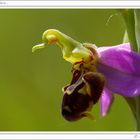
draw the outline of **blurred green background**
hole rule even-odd
[[[118,44],[122,42],[124,31],[124,25],[120,16],[116,10],[106,9],[32,9],[1,9],[0,12],[0,82],[0,131],[35,131],[33,130],[40,131],[123,131],[134,130],[134,124],[132,116],[127,104],[122,97],[117,96],[109,114],[104,118],[100,118],[99,113],[99,104],[93,107],[92,113],[96,117],[96,121],[92,121],[86,118],[76,122],[68,122],[64,120],[60,112],[61,106],[61,102],[63,94],[61,89],[64,85],[68,84],[71,79],[71,64],[62,59],[62,54],[59,47],[53,46],[31,53],[32,46],[42,42],[41,41],[42,34],[46,29],[55,28],[61,31],[79,41],[84,42],[90,42],[95,44],[98,46],[106,46]],[[113,17],[108,22],[109,16]]]

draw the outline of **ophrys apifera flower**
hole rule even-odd
[[[114,97],[114,93],[127,97],[132,97],[140,95],[140,66],[139,64],[140,60],[140,56],[138,53],[134,52],[130,49],[130,44],[128,43],[117,45],[118,46],[96,47],[94,44],[84,43],[83,44],[73,39],[59,31],[54,29],[50,29],[45,31],[43,35],[43,43],[39,45],[34,46],[32,50],[33,52],[37,49],[43,48],[49,44],[56,44],[61,48],[64,59],[72,64],[72,79],[70,83],[63,88],[64,95],[62,101],[62,114],[67,121],[74,121],[86,117],[92,118],[90,112],[94,104],[95,104],[100,100],[101,116],[105,116],[109,110],[112,104]]]

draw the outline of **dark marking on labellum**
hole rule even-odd
[[[96,104],[100,97],[104,87],[105,81],[104,76],[101,74],[97,72],[89,72],[85,74],[84,74],[83,78],[86,82],[89,87],[90,91],[90,94],[92,98],[94,104]]]
[[[62,114],[65,119],[69,121],[75,121],[80,119],[84,117],[85,117],[87,116],[83,114],[81,114],[89,108],[90,104],[92,101],[91,97],[88,95],[79,94],[78,92],[74,91],[73,93],[69,95],[66,93],[64,94],[62,102]]]
[[[97,103],[101,95],[102,91],[103,90],[105,81],[103,76],[102,75],[102,74],[95,72],[88,72],[82,75],[79,74],[81,73],[75,74],[79,71],[76,71],[74,74],[75,79],[73,79],[70,85],[65,88],[64,92],[65,92],[63,97],[62,104],[62,114],[65,119],[69,121],[75,121],[87,116],[85,112],[89,111],[89,110],[93,104]],[[67,94],[67,88],[74,84],[75,81],[75,83],[78,81],[82,81],[78,83],[80,84],[75,84],[76,86],[71,94]],[[88,88],[88,90],[85,90],[85,88]],[[82,90],[82,92],[78,92],[81,90]]]

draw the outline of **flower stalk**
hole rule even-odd
[[[136,38],[135,31],[135,23],[134,14],[134,10],[130,9],[121,10],[123,9],[119,10],[120,11],[125,23],[126,28],[129,40],[129,41],[131,44],[132,51],[133,50],[137,52],[138,50]]]
[[[140,96],[136,97],[136,130],[139,131],[140,131]]]
[[[140,25],[137,23],[139,18],[139,17],[135,15],[137,13],[135,13],[136,11],[132,9],[126,9],[124,10],[118,10],[121,12],[121,16],[122,15],[125,22],[126,28],[127,33],[129,41],[131,45],[131,49],[137,52],[139,52],[139,47],[138,45],[140,44],[136,44],[140,41],[138,39],[140,38],[139,34],[137,32],[137,27],[138,29]],[[132,112],[135,119],[136,126],[136,130],[139,131],[140,131],[140,96],[138,96],[133,98],[125,97],[125,98]],[[137,11],[138,13],[138,10]]]

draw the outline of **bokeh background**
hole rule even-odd
[[[124,23],[117,11],[113,9],[1,9],[0,12],[0,131],[74,131],[130,131],[134,130],[134,123],[132,115],[125,100],[121,97],[117,96],[109,114],[104,118],[100,118],[99,113],[99,104],[93,107],[92,113],[96,117],[96,121],[92,121],[86,118],[76,122],[68,122],[64,120],[60,112],[61,106],[61,102],[63,94],[61,89],[64,85],[68,84],[71,79],[71,64],[64,61],[59,47],[55,46],[49,46],[45,49],[39,50],[34,53],[30,52],[33,46],[41,42],[42,33],[47,29],[54,28],[59,30],[81,42],[88,42],[96,44],[98,46],[108,46],[122,43],[124,31]]]

